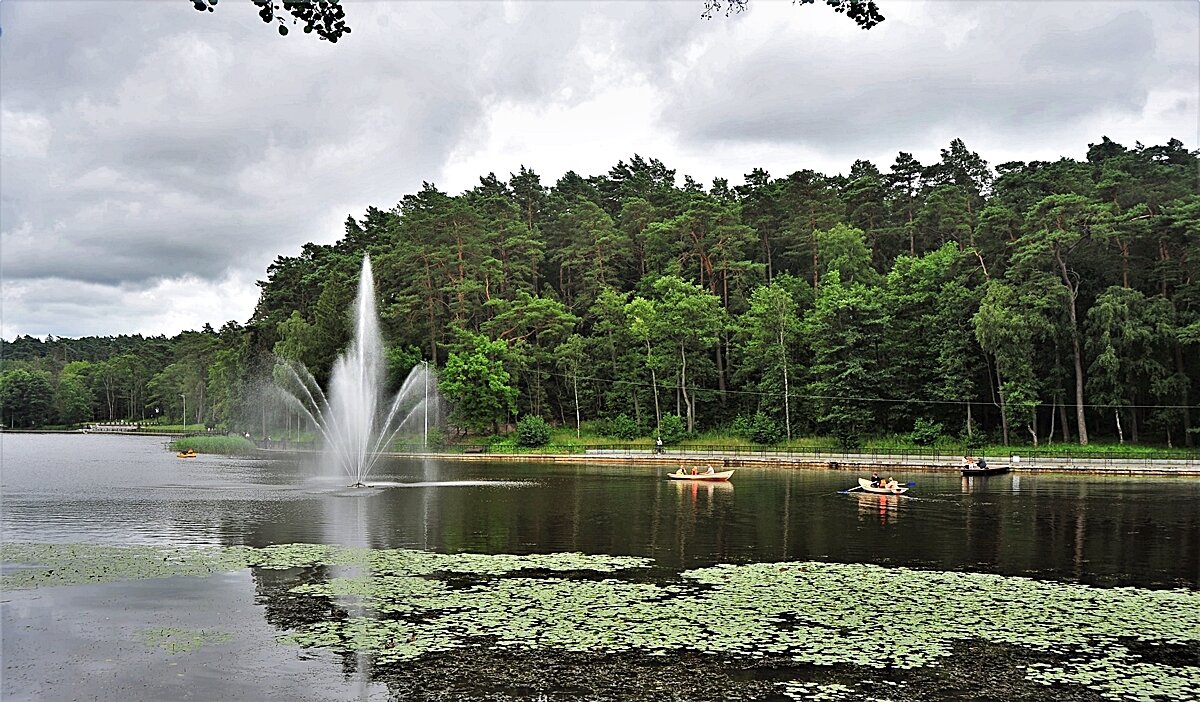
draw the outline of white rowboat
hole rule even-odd
[[[881,485],[877,487],[872,486],[871,480],[858,478],[859,488],[865,492],[879,494],[895,494],[897,495],[905,493],[909,488],[903,484],[893,483],[891,487]]]
[[[735,471],[730,470],[719,472],[693,474],[684,472],[682,468],[679,471],[667,474],[668,479],[677,480],[708,481],[728,481]]]

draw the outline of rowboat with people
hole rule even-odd
[[[858,481],[859,485],[857,489],[870,493],[877,494],[891,494],[898,495],[903,494],[909,490],[909,486],[893,480],[873,482],[871,479],[859,478]]]
[[[666,474],[668,478],[674,480],[709,481],[728,481],[735,471],[734,470],[716,471],[709,465],[705,471],[697,471],[687,472],[682,466],[675,472]]]
[[[978,458],[964,457],[961,473],[964,477],[979,476],[987,476],[1004,474],[1010,472],[1010,465],[989,465],[983,457]]]

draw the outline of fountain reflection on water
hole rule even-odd
[[[385,413],[381,412],[386,361],[376,308],[372,268],[369,257],[364,257],[356,303],[354,337],[348,350],[337,359],[332,369],[328,397],[308,371],[298,363],[284,361],[277,366],[276,381],[287,397],[316,428],[323,443],[324,464],[337,466],[338,471],[350,478],[352,487],[364,487],[366,479],[379,457],[399,435],[422,436],[422,445],[427,445],[429,425],[439,420],[441,404],[433,374],[426,362],[415,364]]]

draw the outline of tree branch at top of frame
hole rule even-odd
[[[259,18],[266,24],[277,24],[277,30],[281,36],[286,36],[289,32],[287,15],[291,17],[291,25],[299,25],[304,33],[316,33],[321,39],[335,43],[345,35],[351,33],[351,28],[345,23],[345,12],[339,0],[250,0],[258,9]],[[213,12],[219,0],[189,0],[195,10]]]
[[[881,23],[885,20],[874,0],[824,0],[825,3],[839,13],[846,15],[864,30],[868,30]],[[724,10],[725,16],[741,13],[749,6],[750,0],[705,0],[705,9],[701,16],[704,19],[710,19]],[[816,0],[793,0],[793,4],[815,4]]]

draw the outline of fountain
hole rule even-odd
[[[327,397],[307,369],[298,363],[283,361],[277,366],[276,380],[285,395],[317,429],[322,440],[325,463],[335,465],[350,479],[352,487],[364,487],[366,478],[382,451],[402,432],[415,432],[418,424],[422,430],[423,444],[427,445],[430,414],[436,422],[440,405],[435,381],[426,361],[415,365],[391,402],[386,414],[380,412],[385,366],[384,349],[375,307],[372,269],[369,257],[364,257],[356,303],[355,333],[351,345],[334,363]]]

